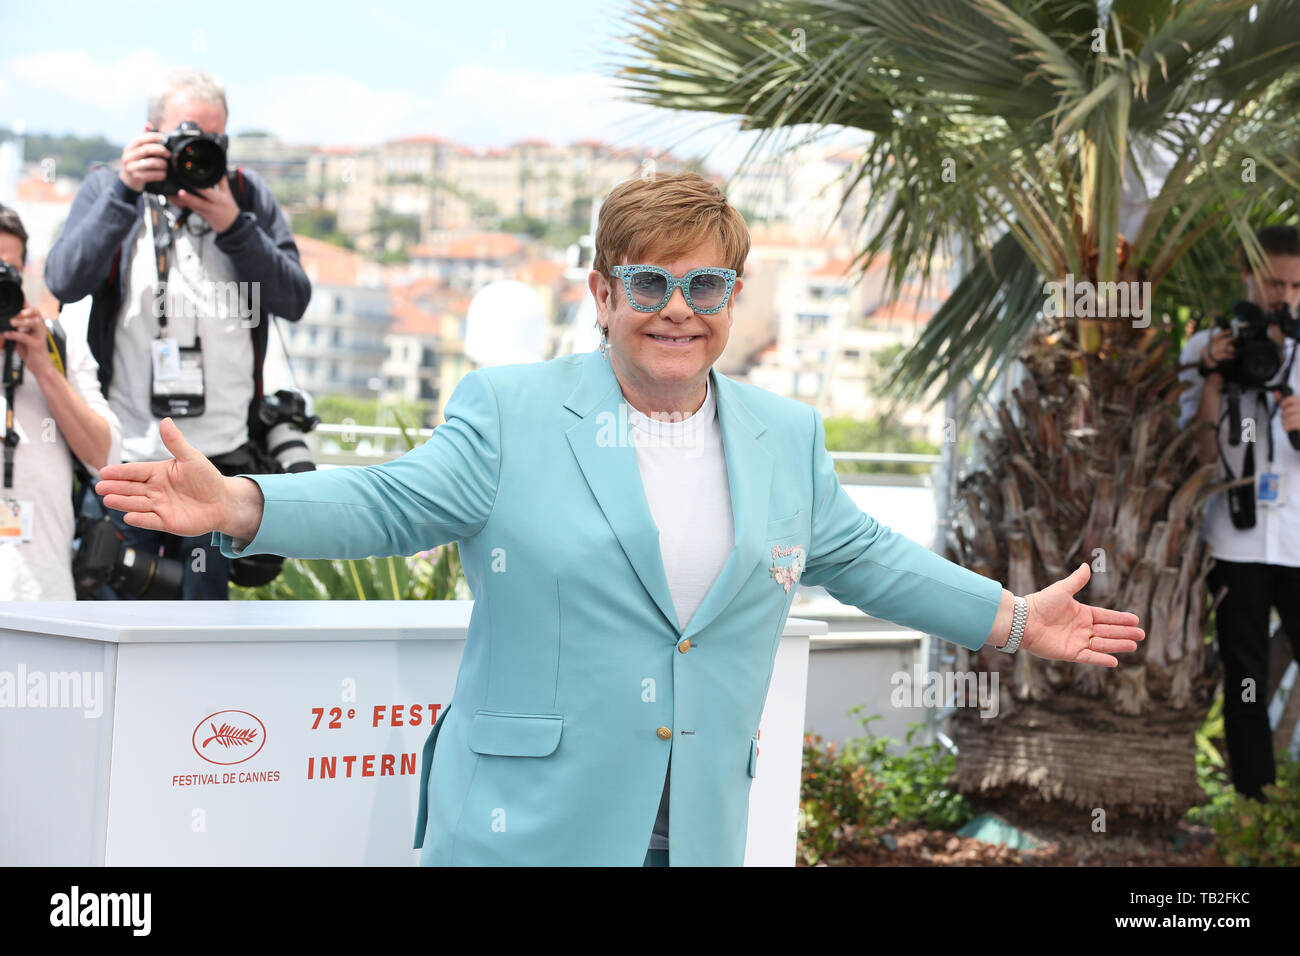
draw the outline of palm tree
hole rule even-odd
[[[1203,799],[1195,778],[1193,734],[1209,707],[1215,679],[1205,652],[1207,553],[1196,532],[1207,498],[1219,489],[1213,466],[1197,467],[1191,431],[1177,429],[1177,355],[1183,316],[1226,311],[1234,292],[1227,254],[1239,240],[1257,268],[1263,261],[1253,230],[1293,213],[1290,197],[1300,179],[1295,118],[1300,90],[1300,3],[1295,0],[1121,0],[1097,5],[1069,0],[667,0],[637,0],[628,16],[630,54],[619,72],[633,101],[670,109],[740,116],[740,129],[761,131],[745,161],[798,131],[861,130],[867,143],[845,182],[845,192],[869,190],[858,261],[864,272],[883,251],[895,293],[906,276],[927,280],[932,262],[941,251],[965,261],[965,275],[888,382],[896,398],[959,395],[963,416],[985,409],[990,427],[973,443],[981,464],[962,480],[949,555],[1021,594],[1041,588],[1088,560],[1095,572],[1082,600],[1138,612],[1149,637],[1118,669],[1074,668],[984,652],[958,665],[1006,671],[998,720],[958,719],[956,785],[964,791],[1125,815],[1176,816]],[[1086,301],[1058,295],[1049,281],[1100,292],[1110,308],[1089,315]],[[1012,367],[1020,379],[1004,401],[989,402],[991,386]],[[1125,304],[1108,282],[1146,296]]]

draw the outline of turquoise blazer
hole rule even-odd
[[[308,559],[406,555],[456,540],[475,601],[453,697],[425,741],[415,839],[422,865],[642,865],[671,755],[670,858],[671,865],[742,865],[751,781],[757,772],[757,731],[796,580],[822,587],[844,604],[973,649],[985,644],[1001,600],[1001,584],[945,560],[862,513],[842,488],[824,446],[823,421],[815,408],[712,372],[731,495],[736,540],[724,567],[685,629],[679,628],[658,546],[658,532],[645,498],[622,395],[608,359],[597,351],[540,362],[475,370],[464,377],[445,406],[446,420],[425,444],[386,464],[277,475],[250,475],[266,497],[261,526],[241,552],[224,533],[212,537],[228,557],[264,552]]]

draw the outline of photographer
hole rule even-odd
[[[1300,302],[1300,234],[1292,227],[1267,227],[1256,234],[1266,258],[1263,273],[1256,275],[1242,253],[1242,275],[1248,301],[1237,304],[1235,329],[1205,328],[1190,336],[1180,358],[1183,379],[1192,385],[1180,395],[1182,427],[1201,422],[1217,425],[1200,436],[1198,448],[1201,463],[1220,462],[1223,479],[1253,479],[1210,499],[1201,531],[1216,562],[1207,580],[1212,595],[1226,585],[1229,590],[1216,611],[1217,642],[1224,667],[1226,741],[1233,784],[1238,792],[1262,801],[1262,786],[1275,781],[1275,761],[1268,715],[1269,607],[1276,607],[1296,659],[1300,661],[1300,453],[1294,444],[1300,436],[1300,371],[1296,359],[1296,329],[1293,317]]]
[[[65,341],[57,324],[49,324],[22,296],[20,278],[27,254],[27,234],[17,214],[0,205],[0,325],[4,342],[4,388],[0,395],[0,413],[4,414],[6,442],[3,491],[0,495],[0,600],[71,600],[75,597],[71,569],[74,520],[72,497],[74,454],[97,480],[99,469],[120,459],[121,426],[98,389],[97,365],[84,340]]]
[[[98,166],[80,187],[65,225],[46,262],[45,279],[50,291],[63,302],[94,294],[87,332],[90,348],[99,362],[101,389],[123,424],[123,459],[129,462],[159,460],[169,457],[158,432],[164,417],[184,418],[188,439],[225,472],[259,471],[259,451],[252,442],[262,397],[262,367],[268,344],[269,313],[294,322],[302,317],[312,292],[289,226],[268,186],[252,171],[225,174],[227,109],[224,91],[214,78],[197,70],[170,73],[149,103],[146,130],[125,146],[117,172]],[[186,538],[126,525],[119,511],[109,514],[130,546],[184,563],[182,599],[226,599],[230,562],[204,535]],[[103,586],[96,596],[127,598],[132,595]],[[193,182],[202,175],[211,186],[199,189]]]

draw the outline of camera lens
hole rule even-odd
[[[5,331],[9,328],[9,320],[23,309],[24,297],[22,292],[20,275],[15,268],[4,263],[0,263],[0,322],[4,323]]]
[[[181,593],[185,566],[177,560],[147,554],[130,547],[122,547],[116,561],[109,583],[116,591],[142,599],[158,600],[175,598]]]
[[[1281,366],[1281,361],[1276,348],[1271,341],[1253,341],[1242,344],[1239,354],[1239,363],[1242,371],[1247,380],[1261,385],[1267,382],[1276,375]]]
[[[218,145],[207,139],[194,139],[186,141],[177,148],[173,160],[176,178],[185,189],[204,189],[215,185],[225,173],[226,169],[225,155]]]

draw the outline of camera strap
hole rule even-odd
[[[13,465],[15,450],[20,441],[16,428],[15,389],[23,382],[24,364],[16,354],[14,342],[7,342],[4,351],[3,380],[6,404],[5,419],[3,479],[3,488],[6,493],[13,487]],[[44,330],[50,362],[61,376],[67,377],[66,334],[57,320]],[[78,458],[73,454],[74,469],[84,469]]]
[[[157,274],[159,283],[163,288],[161,313],[159,317],[159,338],[164,337],[168,320],[167,311],[167,297],[165,287],[169,274],[170,263],[169,259],[173,238],[170,222],[159,198],[152,194],[147,194],[149,204]]]
[[[14,452],[19,440],[15,425],[15,392],[17,385],[22,382],[23,366],[16,353],[15,344],[11,341],[6,341],[4,349],[4,364],[3,369],[6,406],[3,457],[3,487],[7,493],[13,486],[13,472]]]
[[[1268,461],[1271,467],[1274,456],[1274,443],[1272,429],[1272,419],[1280,407],[1280,402],[1273,405],[1268,410],[1267,427],[1269,442]],[[1292,339],[1291,348],[1291,353],[1284,372],[1281,378],[1281,386],[1289,386],[1292,368],[1295,358],[1296,342]],[[1260,398],[1268,408],[1268,403],[1263,390],[1260,391]]]

